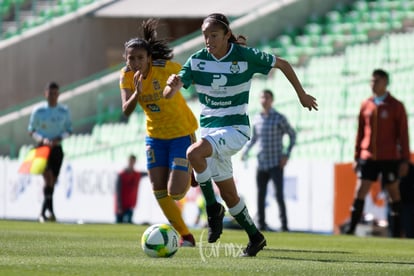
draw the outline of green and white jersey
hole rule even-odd
[[[276,56],[266,53],[254,48],[245,47],[232,43],[230,49],[226,55],[219,60],[209,53],[205,48],[192,55],[185,64],[179,74],[186,89],[193,83],[198,94],[201,105],[200,124],[201,128],[217,128],[227,126],[232,126],[244,128],[249,128],[249,119],[247,113],[251,83],[252,76],[256,73],[268,74],[276,62]]]

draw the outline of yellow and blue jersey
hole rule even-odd
[[[180,92],[176,93],[172,98],[166,100],[163,96],[163,92],[168,78],[171,74],[177,74],[181,68],[180,64],[167,60],[154,60],[147,76],[143,81],[142,86],[142,92],[138,98],[138,102],[144,111],[146,118],[146,130],[149,137],[161,139],[170,139],[189,135],[194,133],[198,126],[197,120],[191,110],[188,106],[185,99]],[[133,80],[134,72],[125,66],[121,71],[120,84],[120,89],[126,89],[133,93],[135,89]]]

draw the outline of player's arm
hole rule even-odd
[[[137,70],[134,75],[134,83],[135,91],[131,91],[131,89],[123,88],[121,88],[121,93],[122,109],[123,113],[125,116],[129,116],[135,109],[137,104],[139,95],[142,93],[142,84],[143,76],[141,72]]]
[[[43,141],[43,137],[38,133],[36,132],[36,128],[35,126],[37,125],[36,118],[36,113],[35,111],[31,113],[29,120],[28,129],[28,134],[37,142],[35,143],[40,143]]]
[[[313,109],[318,110],[318,106],[314,97],[306,93],[301,84],[298,78],[291,65],[285,60],[277,56],[277,60],[274,66],[274,68],[276,68],[280,69],[289,81],[295,90],[300,101],[302,105],[302,106],[307,108],[311,111]]]
[[[121,93],[122,109],[123,113],[125,116],[129,116],[135,109],[137,104],[138,95],[137,93],[132,91],[129,89],[123,88],[122,90],[121,88]]]
[[[179,76],[175,74],[172,74],[167,80],[167,84],[163,91],[163,96],[168,99],[173,97],[183,86],[183,84]]]

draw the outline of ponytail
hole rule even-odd
[[[141,48],[146,50],[148,54],[152,57],[153,60],[160,59],[171,60],[173,57],[173,50],[168,45],[168,41],[165,39],[157,39],[157,31],[156,31],[158,24],[158,20],[152,18],[145,21],[143,21],[141,26],[142,30],[142,38],[133,38],[125,43],[125,49],[132,48]]]

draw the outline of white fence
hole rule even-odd
[[[81,162],[64,161],[54,195],[54,207],[57,218],[62,222],[103,223],[114,223],[114,191],[116,174],[125,164]],[[285,169],[285,194],[290,230],[333,233],[334,164],[329,162],[291,161]],[[19,165],[17,161],[5,160],[0,160],[0,218],[34,220],[38,219],[43,199],[43,180],[41,176],[33,175],[19,175],[17,171]],[[167,222],[160,210],[152,192],[148,178],[144,177],[141,181],[138,198],[138,202],[133,219],[134,223],[150,223]],[[234,173],[239,192],[244,199],[252,216],[255,217],[256,211],[255,161],[250,158],[248,164],[235,160]],[[199,188],[191,188],[183,203],[184,218],[189,225],[193,225],[197,214],[197,198],[200,194]],[[280,227],[277,205],[274,196],[273,184],[269,183],[266,205],[267,224],[275,229]]]

